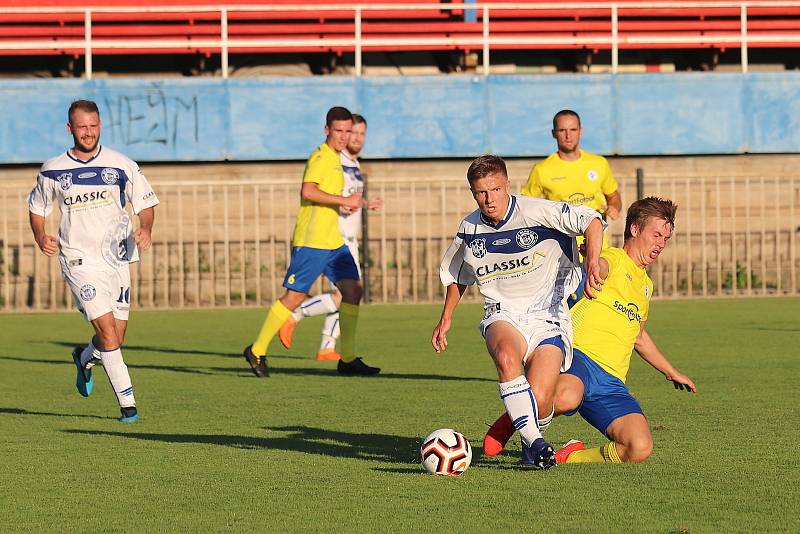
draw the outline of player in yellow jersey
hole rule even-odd
[[[696,386],[691,379],[677,370],[661,352],[646,330],[653,285],[645,270],[662,252],[672,234],[677,206],[670,201],[649,197],[633,203],[627,212],[624,248],[607,248],[601,252],[600,265],[603,288],[594,299],[583,298],[572,308],[574,357],[571,367],[559,377],[556,388],[554,415],[571,415],[577,413],[612,441],[602,447],[586,450],[581,442],[573,441],[556,453],[557,463],[608,462],[642,462],[648,458],[652,450],[652,435],[639,403],[629,392],[625,383],[633,349],[677,388],[696,393]],[[492,427],[484,440],[484,452],[491,457],[498,454],[513,433],[513,426],[501,416]]]
[[[557,144],[557,151],[533,167],[526,183],[521,189],[521,193],[528,196],[545,198],[552,201],[565,202],[573,206],[585,205],[602,214],[605,219],[616,220],[619,216],[622,205],[617,183],[606,159],[602,156],[590,153],[580,149],[580,142],[583,131],[579,115],[573,110],[561,110],[552,119],[553,128],[551,133]],[[582,296],[583,283],[580,283],[575,294],[567,300],[570,307]],[[604,248],[608,246],[608,237],[604,236]],[[579,236],[578,245],[583,241]]]
[[[362,289],[359,274],[352,255],[344,242],[338,225],[339,209],[349,212],[369,206],[359,193],[343,196],[344,177],[339,153],[347,146],[352,130],[352,114],[344,107],[333,107],[327,112],[325,129],[326,141],[312,152],[306,164],[301,191],[301,204],[293,234],[291,259],[283,284],[287,290],[271,307],[255,341],[244,349],[244,356],[257,377],[269,376],[266,354],[269,343],[294,310],[305,300],[314,281],[323,274],[334,283],[342,294],[342,302],[340,306],[341,358],[336,367],[341,374],[373,375],[380,372],[379,368],[369,366],[355,356],[355,334]]]

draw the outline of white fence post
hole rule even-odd
[[[362,10],[360,6],[355,7],[355,48],[354,52],[355,60],[355,69],[357,78],[362,76]]]
[[[743,2],[740,7],[741,44],[740,42],[741,52],[741,57],[742,73],[748,73],[748,45],[747,22],[747,5]]]
[[[221,70],[223,79],[227,79],[229,74],[229,61],[228,38],[228,10],[224,7],[221,11]]]
[[[483,43],[483,75],[488,76],[490,72],[490,56],[489,33],[489,8],[486,4],[483,8],[483,18],[482,22],[483,33],[482,37]]]
[[[85,40],[85,75],[87,80],[91,80],[93,71],[92,58],[92,33],[91,10],[87,9],[85,12],[84,24]]]
[[[618,56],[619,48],[618,25],[618,6],[616,3],[612,5],[611,12],[611,28],[612,32],[611,53],[611,60],[612,64],[611,66],[612,74],[617,74],[618,70]]]

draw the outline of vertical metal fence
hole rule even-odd
[[[152,247],[132,269],[133,282],[132,299],[136,308],[266,306],[279,296],[290,253],[290,238],[299,201],[299,182],[221,181],[153,183],[162,202],[157,208]],[[799,178],[717,176],[701,177],[647,177],[644,193],[673,199],[679,206],[675,235],[658,261],[650,269],[657,298],[797,294]],[[370,193],[385,198],[385,209],[369,215],[370,293],[374,302],[394,303],[439,301],[444,293],[438,279],[438,264],[462,217],[476,208],[463,179],[371,181]],[[28,229],[27,189],[0,185],[0,311],[71,310],[71,294],[63,282],[57,260],[40,254]],[[624,206],[637,196],[634,176],[619,179]],[[624,214],[609,227],[612,246],[622,244]],[[48,231],[56,233],[58,215],[48,218]],[[325,289],[321,280],[314,290]]]

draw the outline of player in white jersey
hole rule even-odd
[[[98,107],[92,100],[77,100],[69,107],[67,128],[74,140],[74,146],[62,154],[46,161],[39,170],[36,184],[28,198],[30,222],[36,243],[46,256],[59,255],[62,273],[73,294],[77,307],[93,325],[95,334],[87,347],[77,347],[72,353],[77,370],[76,387],[83,397],[89,396],[93,388],[92,366],[101,361],[119,402],[122,422],[136,422],[138,417],[132,383],[121,352],[129,314],[131,290],[129,263],[138,260],[138,248],[145,250],[150,247],[155,205],[159,200],[136,163],[120,153],[99,144],[101,124]],[[45,221],[56,205],[61,215],[58,239],[46,233]],[[134,232],[126,209],[128,202],[139,219],[141,227]]]
[[[569,369],[572,357],[572,328],[566,300],[582,279],[575,237],[583,234],[587,240],[585,293],[592,299],[602,283],[599,273],[599,260],[604,224],[598,213],[590,208],[509,194],[510,185],[504,160],[489,154],[476,159],[469,168],[467,176],[472,194],[479,208],[464,219],[453,242],[444,255],[440,269],[441,282],[447,287],[443,312],[432,336],[432,344],[437,353],[445,350],[453,313],[468,285],[476,284],[485,300],[485,313],[480,329],[498,372],[500,397],[522,438],[522,462],[525,467],[546,469],[555,466],[554,451],[540,433],[538,407],[552,407],[559,371]],[[535,380],[531,385],[525,372]]]
[[[311,297],[303,302],[284,323],[279,331],[279,339],[286,349],[291,349],[293,333],[298,322],[307,317],[326,314],[321,334],[321,342],[316,360],[340,360],[340,355],[335,349],[339,333],[339,317],[338,308],[341,302],[341,293],[332,285],[331,292]],[[365,141],[367,126],[366,119],[362,116],[354,113],[351,135],[346,148],[339,153],[344,174],[344,186],[342,195],[346,196],[363,193],[364,183],[358,158]],[[361,233],[362,221],[362,210],[358,209],[353,211],[341,209],[338,221],[341,233],[361,275],[358,239]],[[381,198],[376,198],[368,200],[368,209],[373,210],[381,209],[383,202]]]

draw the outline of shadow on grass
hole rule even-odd
[[[174,444],[178,443],[214,445],[243,449],[265,449],[279,451],[297,452],[339,458],[351,458],[372,462],[417,463],[419,453],[419,439],[385,434],[353,433],[304,426],[264,427],[271,435],[264,437],[218,434],[171,434],[71,429],[62,431],[71,434],[114,437]]]
[[[60,413],[46,412],[32,411],[16,408],[8,408],[0,407],[0,414],[25,415],[60,417],[75,417],[96,419],[109,420],[113,420],[117,417],[92,415],[86,414],[76,414]]]
[[[143,369],[161,371],[168,371],[180,373],[207,375],[216,375],[214,374],[245,372],[245,368],[204,367],[159,365],[135,364],[127,363],[127,367],[133,369]],[[0,356],[0,360],[14,361],[28,363],[56,365],[68,365],[74,369],[74,363],[70,360],[51,360],[27,358],[23,358],[11,356]]]
[[[203,375],[238,374],[248,378],[255,378],[243,360],[241,367],[180,366],[173,365],[138,364],[126,362],[128,369],[166,371],[179,373]],[[342,379],[354,380],[365,379],[373,380],[388,379],[449,381],[484,382],[496,382],[496,379],[477,377],[463,377],[443,375],[412,373],[398,373],[384,372],[379,375],[371,377],[342,377]],[[335,363],[326,363],[326,367],[278,367],[270,366],[270,373],[273,377],[277,375],[298,376],[336,377],[340,376],[336,370]],[[58,360],[36,359],[2,355],[0,360],[53,365],[66,365],[74,368],[74,364],[71,359]],[[309,359],[309,363],[316,361]]]
[[[146,352],[153,352],[169,354],[202,355],[229,357],[242,357],[241,352],[219,352],[191,349],[179,349],[164,347],[141,346],[135,345],[128,345],[124,344],[122,349]],[[49,344],[64,347],[70,350],[77,346],[86,346],[86,339],[79,342],[59,341],[32,341],[32,343]]]

